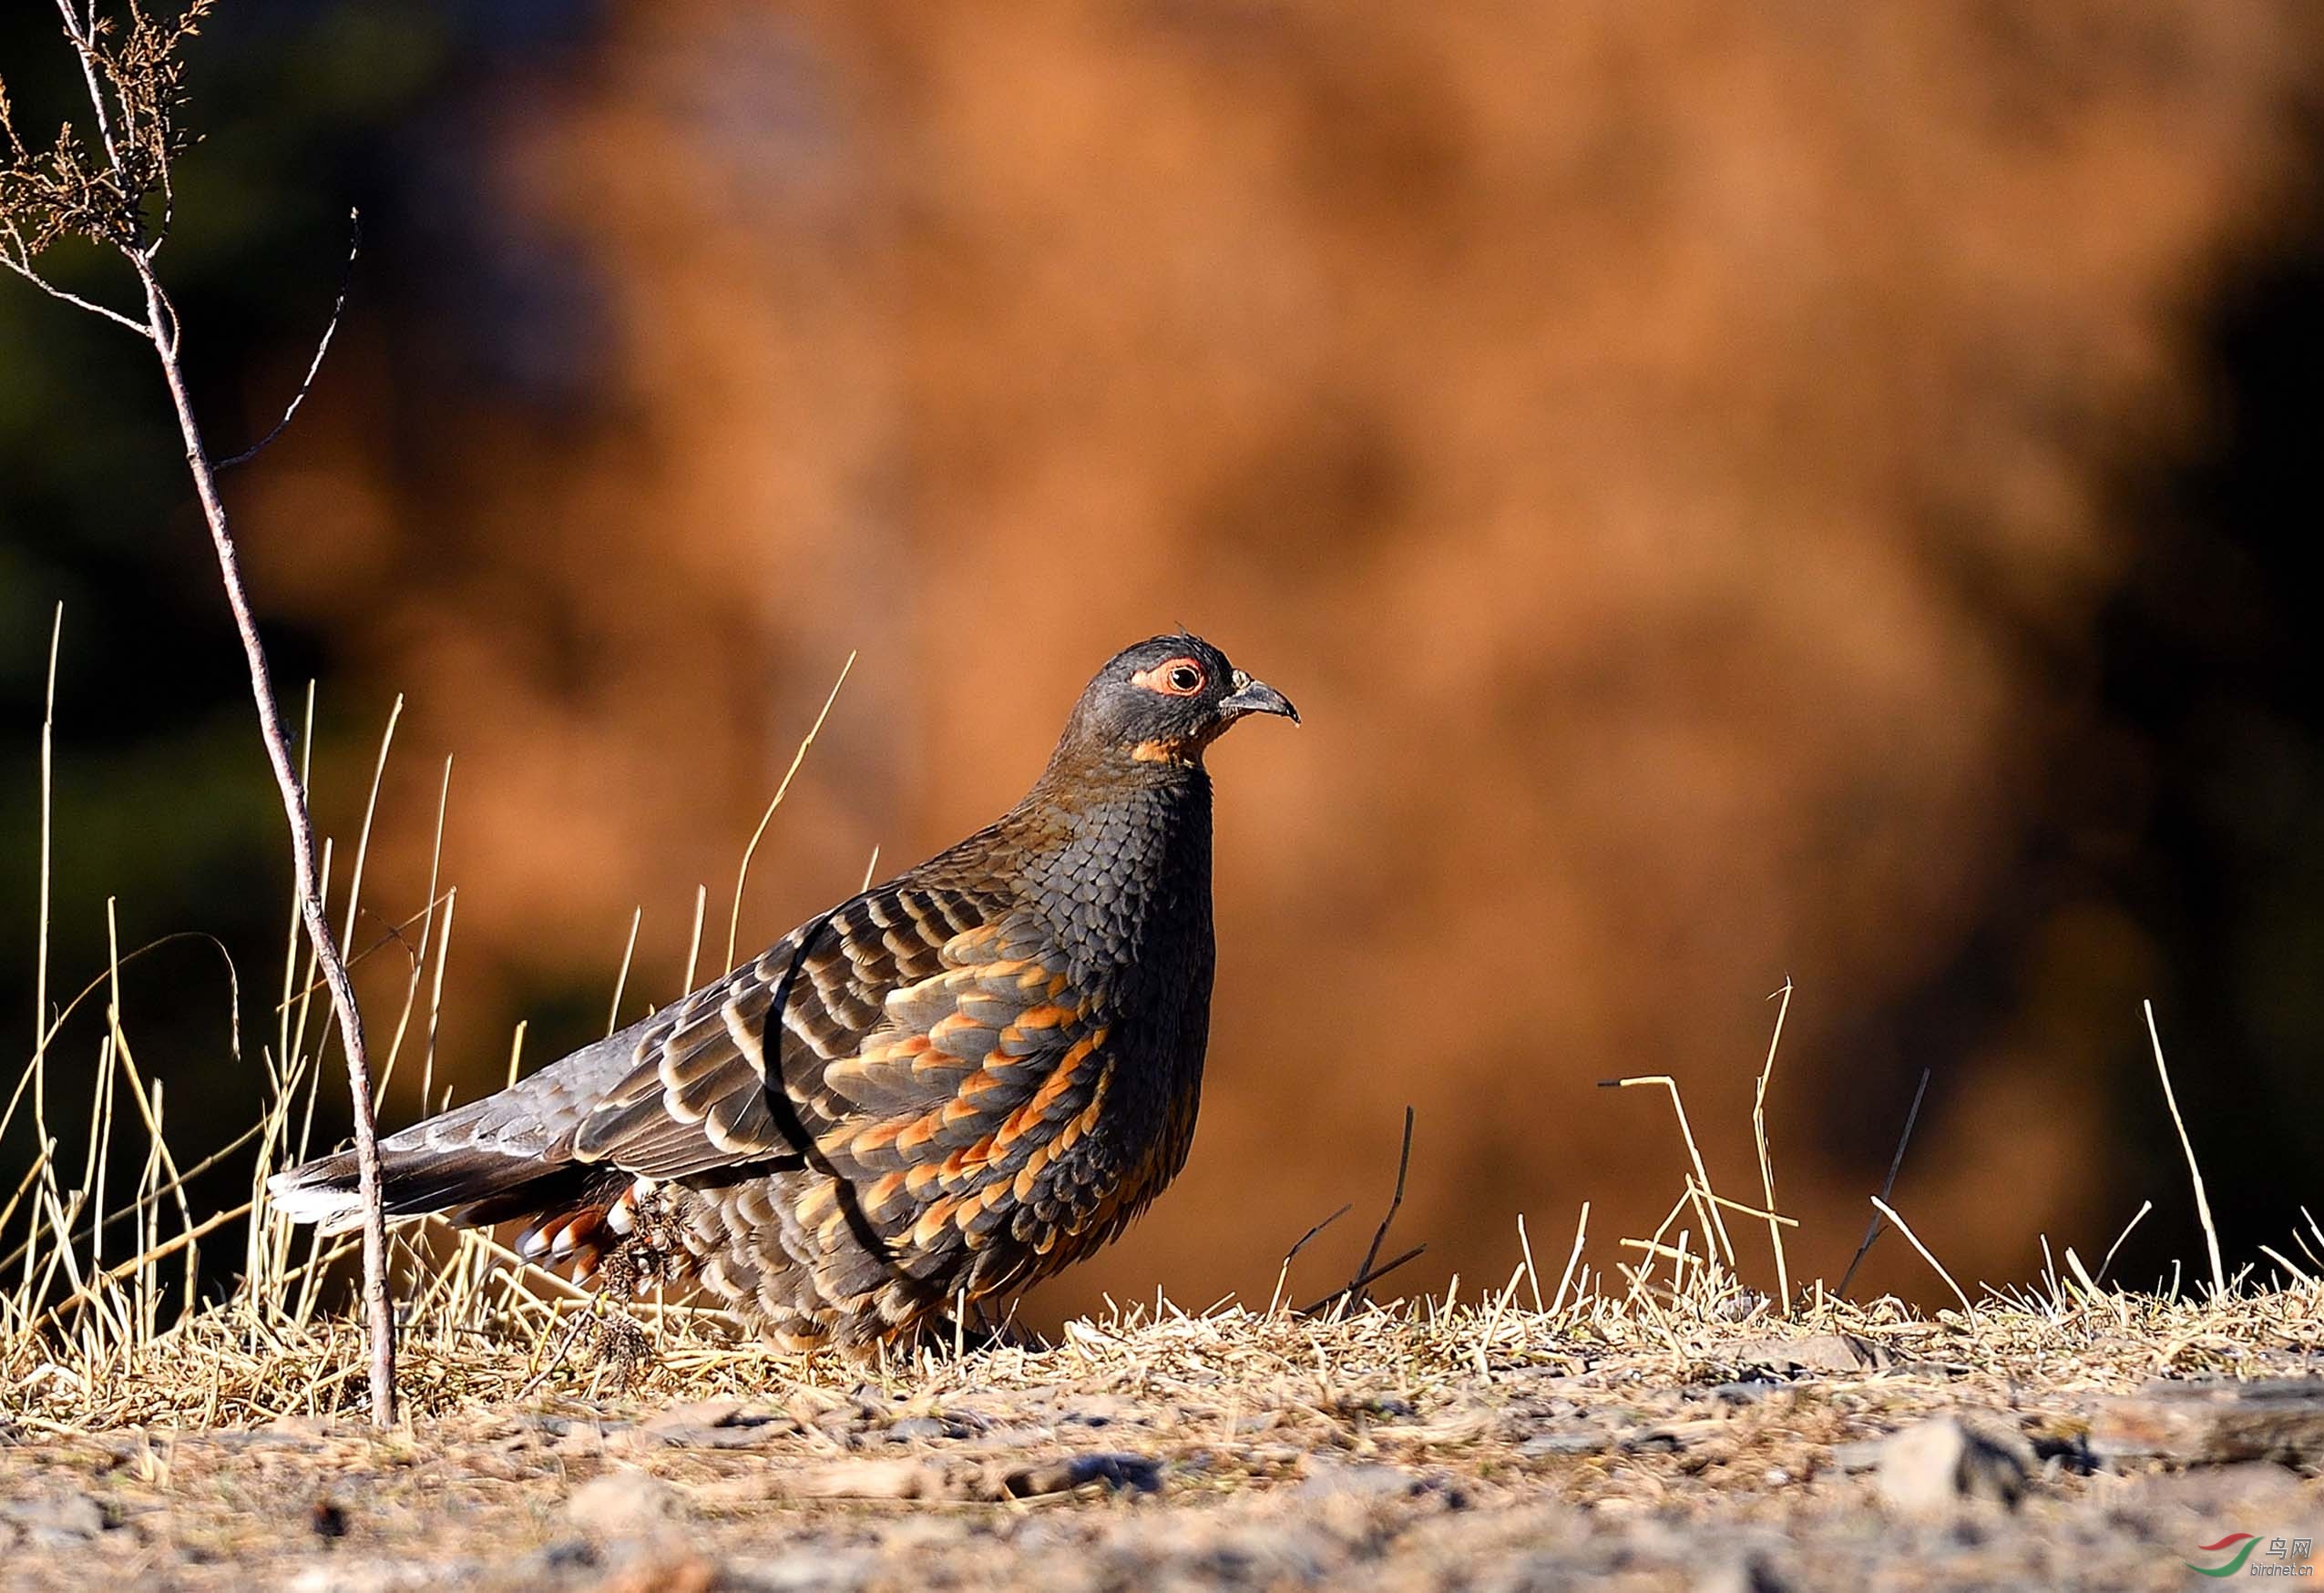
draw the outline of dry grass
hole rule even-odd
[[[1864,1346],[1866,1363],[1943,1365],[1993,1386],[2126,1390],[2157,1376],[2278,1373],[2324,1340],[2324,1286],[2287,1258],[2280,1282],[2194,1296],[2102,1288],[2070,1249],[2065,1273],[1973,1301],[1946,1274],[1961,1307],[1927,1316],[1891,1298],[1858,1304],[1807,1286],[1789,1310],[1745,1282],[1725,1239],[1722,1207],[1768,1222],[1776,1247],[1789,1219],[1720,1197],[1694,1156],[1685,1190],[1653,1235],[1619,1240],[1610,1263],[1592,1264],[1583,1217],[1562,1270],[1552,1281],[1536,1273],[1529,1240],[1512,1231],[1513,1271],[1497,1287],[1463,1299],[1459,1278],[1446,1296],[1309,1314],[1234,1303],[1192,1313],[1159,1300],[1070,1323],[1053,1345],[926,1343],[869,1363],[830,1355],[804,1358],[764,1347],[723,1312],[659,1302],[627,1308],[645,1331],[649,1353],[634,1374],[597,1356],[595,1327],[619,1311],[520,1261],[491,1236],[430,1221],[405,1226],[395,1241],[405,1399],[413,1415],[438,1418],[568,1397],[664,1402],[871,1384],[900,1397],[1078,1384],[1161,1396],[1224,1381],[1264,1403],[1287,1387],[1388,1389],[1412,1402],[1515,1368],[1607,1373],[1680,1385],[1735,1375],[1771,1343],[1842,1334]],[[263,1210],[264,1175],[303,1151],[297,1128],[311,1118],[317,1059],[272,1072],[275,1107],[245,1141],[258,1210],[239,1286],[225,1302],[189,1305],[180,1285],[207,1233],[252,1210],[250,1202],[198,1217],[184,1203],[177,1160],[117,1024],[100,1043],[99,1111],[138,1101],[149,1147],[128,1201],[107,1207],[106,1154],[91,1148],[69,1186],[53,1152],[37,1162],[16,1192],[25,1234],[0,1260],[18,1282],[0,1302],[0,1418],[54,1435],[124,1428],[241,1426],[361,1411],[366,1356],[358,1322],[324,1305],[357,1241],[322,1241]],[[280,1043],[295,1047],[306,1016],[298,998],[286,1004]],[[2314,1223],[2298,1241],[2311,1260],[2324,1251]]]
[[[2157,1377],[2283,1375],[2324,1343],[2324,1291],[2312,1282],[2205,1301],[2091,1289],[2076,1280],[1927,1317],[1889,1298],[1864,1304],[1811,1297],[1786,1324],[1772,1322],[1765,1296],[1718,1288],[1707,1269],[1682,1290],[1589,1291],[1560,1311],[1536,1309],[1527,1297],[1537,1282],[1521,1265],[1506,1288],[1469,1302],[1418,1299],[1317,1318],[1226,1305],[1193,1314],[1162,1302],[1070,1322],[1052,1345],[924,1346],[870,1363],[775,1352],[740,1332],[720,1312],[650,1304],[635,1308],[650,1343],[650,1360],[632,1378],[589,1349],[599,1307],[479,1234],[447,1235],[440,1251],[403,1242],[399,1271],[421,1284],[404,1292],[404,1384],[411,1414],[435,1419],[571,1397],[648,1404],[871,1385],[900,1398],[1078,1384],[1162,1398],[1224,1382],[1265,1401],[1283,1389],[1387,1388],[1408,1402],[1440,1398],[1448,1388],[1517,1368],[1612,1373],[1676,1386],[1735,1378],[1785,1343],[1831,1334],[1860,1341],[1867,1364],[1947,1367],[1979,1386],[2128,1391]],[[52,1434],[131,1428],[241,1426],[361,1411],[366,1363],[359,1323],[314,1310],[316,1266],[352,1251],[347,1241],[281,1273],[281,1293],[251,1289],[153,1328],[158,1312],[133,1269],[93,1292],[87,1303],[12,1333],[0,1368],[0,1418]]]

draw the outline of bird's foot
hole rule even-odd
[[[589,1337],[592,1356],[599,1369],[612,1373],[619,1392],[629,1393],[653,1363],[652,1343],[637,1321],[619,1311],[608,1311],[599,1316]]]

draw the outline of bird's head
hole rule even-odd
[[[1298,723],[1296,710],[1282,693],[1235,668],[1216,647],[1189,633],[1181,632],[1144,640],[1117,654],[1091,679],[1074,709],[1058,749],[1058,757],[1183,767],[1197,767],[1206,746],[1241,719],[1254,713],[1280,715]]]

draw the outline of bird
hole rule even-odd
[[[809,919],[721,979],[487,1097],[427,1118],[379,1141],[383,1205],[391,1217],[438,1213],[471,1228],[523,1220],[517,1252],[620,1299],[669,1290],[722,1304],[780,1347],[863,1351],[933,1331],[966,1306],[1008,1299],[1112,1241],[1182,1170],[1192,1146],[1207,1043],[1213,971],[1211,743],[1246,716],[1299,718],[1290,699],[1189,632],[1144,639],[1111,658],[1079,696],[1041,774],[1010,811],[958,843]],[[274,1210],[334,1232],[362,1224],[354,1152],[342,1150],[272,1176]]]

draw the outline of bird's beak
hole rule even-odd
[[[1288,718],[1295,724],[1300,722],[1298,713],[1291,701],[1279,691],[1237,669],[1232,676],[1233,692],[1221,701],[1220,709],[1232,719],[1253,713],[1266,713]]]

